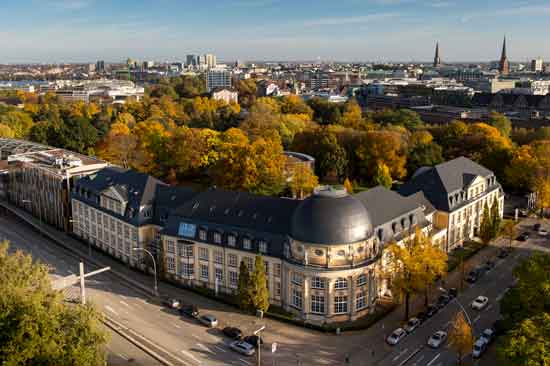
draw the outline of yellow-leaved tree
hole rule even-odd
[[[452,349],[457,353],[457,357],[458,365],[461,365],[463,357],[471,352],[473,347],[474,340],[471,326],[466,320],[464,315],[462,312],[458,312],[454,317],[451,325],[449,331],[449,344]]]
[[[294,196],[299,199],[303,199],[313,192],[313,191],[318,184],[318,178],[310,167],[300,163],[294,165],[291,171],[289,186]]]

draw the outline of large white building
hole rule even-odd
[[[232,76],[231,71],[225,69],[219,68],[215,68],[207,70],[207,89],[209,92],[215,89],[230,89],[232,86]]]

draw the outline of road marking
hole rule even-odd
[[[240,361],[247,365],[251,365],[250,362],[247,361],[241,358],[239,358]]]
[[[125,302],[121,300],[119,302],[127,307],[130,307],[128,306],[130,305]]]
[[[128,357],[125,355],[121,353],[118,353],[118,356],[123,359],[127,361],[128,361]]]
[[[105,308],[112,313],[117,316],[119,315],[115,310],[108,305],[106,305]]]
[[[408,351],[408,348],[404,349],[406,350],[401,351],[398,355],[393,358],[393,360],[394,362],[398,360],[402,355]]]
[[[425,355],[421,355],[421,357],[419,357],[419,358],[413,365],[413,366],[417,366],[418,363],[422,361],[425,357]]]
[[[414,351],[399,364],[399,366],[403,366],[404,365],[423,349],[423,346],[421,346]]]
[[[201,361],[191,354],[191,353],[184,350],[180,350],[182,351],[180,352],[189,358],[196,362],[200,365],[201,363]]]
[[[205,351],[210,353],[215,354],[215,352],[214,352],[207,347],[200,343],[196,343],[197,346]]]
[[[476,318],[475,317],[473,321],[474,325],[480,318],[480,315],[479,314]]]
[[[429,366],[431,365],[440,357],[441,353],[439,353],[425,366]]]
[[[221,347],[220,347],[216,345],[214,345],[214,347],[222,352],[225,352],[223,353],[227,352],[226,350]]]

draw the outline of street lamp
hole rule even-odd
[[[473,327],[473,324],[467,312],[463,306],[458,300],[457,297],[452,297],[454,298],[450,301],[453,302],[455,302],[461,309],[462,313],[463,312],[470,327]],[[439,287],[439,290],[443,292],[446,292],[445,288]]]
[[[92,247],[90,239],[89,237],[87,241],[88,243],[88,255],[90,259],[92,256]],[[80,225],[80,221],[78,220],[70,219],[69,222],[72,223],[78,223],[76,224]]]
[[[151,258],[153,262],[154,272],[154,296],[158,296],[157,276],[156,264],[154,256],[151,253],[151,252],[143,248],[137,247],[133,247],[132,250],[135,251],[143,251],[147,253]]]
[[[257,336],[258,336],[258,347],[258,351],[257,366],[260,366],[261,362],[261,356],[260,352],[261,348],[261,332],[265,329],[265,325],[261,327],[252,333]]]

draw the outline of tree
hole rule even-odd
[[[442,151],[441,146],[434,142],[432,136],[428,131],[420,130],[421,131],[416,131],[411,135],[409,143],[409,150],[407,156],[407,160],[406,169],[409,175],[414,174],[418,168],[425,166],[434,166],[442,162],[443,162]]]
[[[15,134],[11,128],[5,124],[0,123],[0,137],[3,138],[14,138],[15,136]]]
[[[479,232],[479,236],[483,244],[487,245],[493,238],[493,225],[489,209],[487,202],[485,202],[483,211],[482,220],[480,226]]]
[[[472,329],[470,325],[466,320],[464,315],[462,312],[458,312],[453,319],[452,323],[449,330],[449,335],[448,335],[450,347],[457,353],[457,360],[459,365],[462,365],[462,360],[464,356],[468,354],[472,351],[474,342],[474,338],[472,333]]]
[[[237,294],[239,306],[242,310],[250,310],[252,303],[252,295],[250,291],[250,270],[242,260],[239,267],[238,285]]]
[[[0,123],[9,127],[13,132],[16,138],[23,138],[27,137],[33,124],[33,121],[30,115],[24,112],[20,111],[10,111],[0,116]]]
[[[130,128],[126,125],[121,123],[113,123],[109,132],[99,146],[98,153],[99,157],[109,162],[123,167],[124,168],[129,168],[135,157],[137,144],[137,139],[135,135],[131,134]]]
[[[550,180],[544,176],[539,176],[534,179],[533,190],[536,194],[536,200],[535,205],[540,211],[540,215],[542,216],[545,210],[550,207]]]
[[[379,185],[387,188],[391,188],[392,184],[392,178],[389,171],[388,167],[382,162],[377,162],[376,167],[373,178],[372,183],[373,186],[379,186]]]
[[[340,120],[340,124],[345,127],[356,129],[358,130],[362,128],[365,123],[362,114],[361,108],[354,98],[350,100],[345,104],[343,115]]]
[[[291,172],[289,185],[292,192],[295,197],[299,199],[303,199],[312,192],[318,184],[318,179],[310,167],[300,163],[293,165]]]
[[[414,130],[423,125],[423,123],[418,113],[408,109],[399,109],[395,110],[391,109],[385,109],[380,111],[369,114],[369,118],[371,118],[374,122],[385,126],[387,125],[402,126],[410,130]]]
[[[502,114],[492,111],[489,116],[488,123],[488,124],[498,129],[502,135],[502,136],[509,137],[512,130],[512,126],[511,122],[507,117]]]
[[[500,214],[498,199],[495,198],[492,203],[490,212],[492,231],[491,229],[492,237],[492,238],[496,238],[500,232],[500,228],[502,220]]]
[[[346,178],[343,183],[344,187],[348,193],[348,194],[352,195],[354,191],[353,186],[349,178]]]
[[[516,234],[516,226],[514,221],[506,221],[503,228],[504,233],[507,238],[508,238],[509,242],[509,247],[511,250],[514,238]]]
[[[392,179],[399,179],[405,177],[406,173],[405,164],[406,166],[406,152],[403,136],[400,132],[388,130],[380,130],[378,131],[370,131],[365,134],[360,145],[356,151],[356,155],[359,160],[360,171],[362,180],[368,182],[372,182],[377,169],[379,162],[385,164],[388,169]]]
[[[313,116],[313,111],[305,102],[300,96],[293,94],[286,96],[282,97],[280,101],[280,109],[283,114],[301,114],[306,115],[310,120]]]
[[[510,163],[506,166],[504,171],[505,175],[505,184],[515,190],[520,191],[527,191],[533,187],[535,177],[537,162],[533,149],[530,145],[524,145],[514,150]]]
[[[12,254],[8,252],[9,243],[3,241],[0,245],[0,289],[2,296],[0,303],[0,358],[5,366],[26,365],[34,366],[45,365],[73,365],[96,366],[107,364],[104,349],[107,337],[100,322],[101,315],[92,305],[80,306],[69,306],[63,302],[63,295],[51,288],[48,265],[32,261],[31,256],[18,251]]]
[[[250,286],[251,300],[252,310],[260,310],[264,312],[268,310],[269,306],[269,292],[267,286],[267,279],[265,271],[265,265],[263,259],[261,255],[257,255],[255,259],[255,263],[254,268],[250,277]]]

